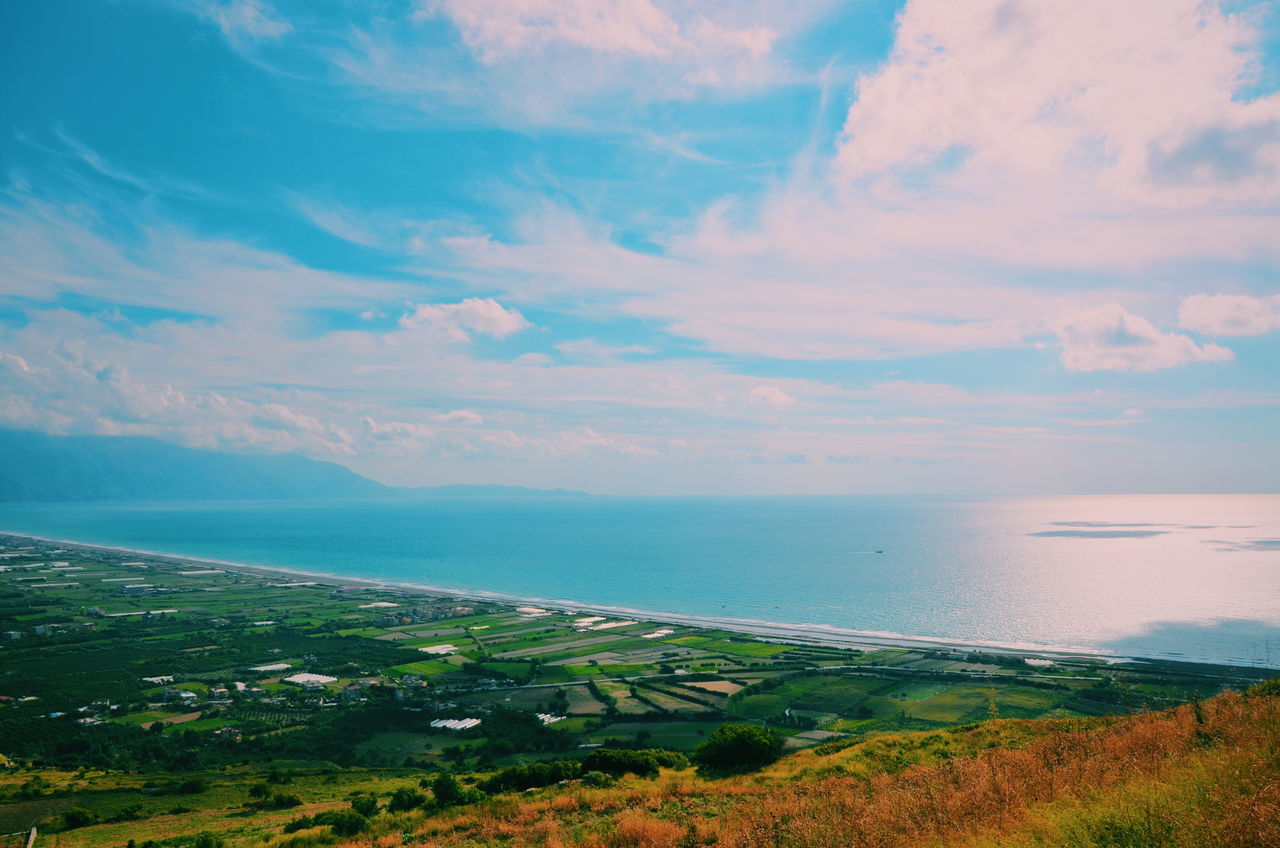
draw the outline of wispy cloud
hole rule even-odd
[[[243,45],[251,42],[276,40],[292,31],[292,25],[272,8],[266,0],[200,0],[191,7],[215,25],[229,41],[236,45]]]
[[[638,0],[422,2],[324,7],[287,0],[204,0],[190,4],[118,4],[103,14],[131,33],[153,17],[200,50],[173,80],[156,75],[109,109],[78,95],[102,62],[48,28],[47,90],[1,103],[16,116],[0,152],[14,159],[0,205],[0,349],[7,353],[0,423],[66,432],[147,433],[187,444],[344,456],[362,470],[402,482],[468,479],[621,491],[1051,488],[1234,485],[1275,478],[1276,358],[1280,96],[1259,71],[1275,54],[1259,35],[1269,9],[1177,0],[1056,5],[908,0],[892,23],[864,4],[722,2],[694,5]],[[155,45],[127,44],[150,62]]]

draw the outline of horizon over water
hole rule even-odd
[[[413,500],[46,504],[6,504],[0,507],[0,530],[191,557],[538,600],[715,619],[803,625],[962,642],[1242,664],[1280,665],[1280,494],[1051,496],[976,499],[906,496],[481,498]]]

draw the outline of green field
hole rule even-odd
[[[664,641],[637,638],[657,625],[646,621],[615,632],[582,631],[573,624],[583,613],[558,612],[532,620],[502,605],[374,588],[336,591],[330,586],[270,586],[283,578],[224,574],[179,577],[185,563],[154,556],[132,567],[120,553],[78,549],[59,555],[105,575],[138,576],[175,591],[142,599],[115,596],[111,582],[43,589],[0,567],[0,631],[16,630],[22,638],[5,642],[0,717],[0,756],[18,765],[0,771],[0,816],[42,816],[57,845],[119,848],[130,840],[169,839],[161,848],[187,848],[193,833],[212,827],[235,845],[283,848],[281,828],[300,814],[341,807],[354,787],[415,788],[423,770],[446,768],[464,775],[524,761],[583,756],[594,745],[619,744],[692,750],[726,719],[769,723],[800,747],[833,739],[813,726],[854,741],[965,724],[997,715],[1007,718],[1099,716],[1129,713],[1202,697],[1266,672],[1159,664],[1109,665],[1088,658],[1058,661],[1054,680],[1033,680],[1017,657],[890,648],[868,651],[766,642],[726,631],[682,627]],[[271,792],[298,795],[298,808],[253,811],[247,790],[274,775]],[[59,832],[64,811],[74,804],[91,808],[95,824]],[[313,690],[271,681],[302,671],[338,681]],[[698,679],[745,687],[731,695],[682,686]],[[476,717],[480,724],[458,731],[431,727],[431,721]],[[175,607],[179,614],[111,618],[109,613]],[[460,649],[450,657],[429,657],[415,648],[445,644]],[[20,789],[34,775],[50,775],[53,790]],[[65,629],[36,639],[36,624],[55,624]],[[287,662],[287,670],[251,673],[251,667]],[[546,726],[535,712],[571,716]],[[176,691],[195,692],[195,702],[178,704]],[[4,564],[42,557],[34,548]],[[862,667],[858,672],[821,668],[845,663]],[[376,604],[395,603],[394,618]],[[143,681],[167,675],[172,684]]]

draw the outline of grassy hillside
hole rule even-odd
[[[39,779],[56,791],[44,804],[95,808],[100,823],[43,836],[50,846],[164,846],[302,848],[311,846],[473,848],[498,845],[513,848],[831,848],[894,848],[898,846],[1144,848],[1151,846],[1247,848],[1280,844],[1280,686],[1274,680],[1241,694],[1229,693],[1191,705],[1121,717],[1050,720],[998,719],[936,731],[887,734],[793,752],[760,772],[715,779],[691,769],[664,769],[657,777],[628,776],[601,786],[589,779],[573,780],[544,789],[479,796],[474,777],[461,777],[458,805],[441,809],[421,773],[322,768],[281,761],[270,775],[235,766],[198,776],[204,787],[183,795],[177,774],[159,782],[119,773],[42,773]],[[375,796],[380,809],[357,823],[358,835],[339,835],[331,824],[308,826],[310,817],[349,809],[360,795]],[[12,796],[36,774],[8,771],[0,787]],[[289,797],[288,806],[253,805],[253,798]],[[396,791],[416,809],[390,811]],[[130,820],[140,801],[150,808]]]
[[[814,749],[790,755],[760,774],[716,780],[701,779],[693,772],[667,772],[655,780],[630,779],[606,790],[572,786],[494,800],[409,821],[375,822],[371,833],[348,845],[520,846],[665,846],[714,845],[726,848],[798,848],[924,846],[1226,846],[1245,848],[1280,844],[1280,698],[1272,696],[1227,694],[1197,705],[1122,718],[1051,721],[998,720],[948,731],[884,736],[836,751]],[[305,839],[324,838],[319,829]]]

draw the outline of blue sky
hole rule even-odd
[[[621,493],[1274,491],[1280,468],[1280,18],[1275,3],[949,2],[669,3],[652,0],[437,0],[318,4],[283,0],[47,0],[0,5],[0,425],[57,433],[145,434],[186,445],[241,451],[300,451],[394,484],[503,483]]]

